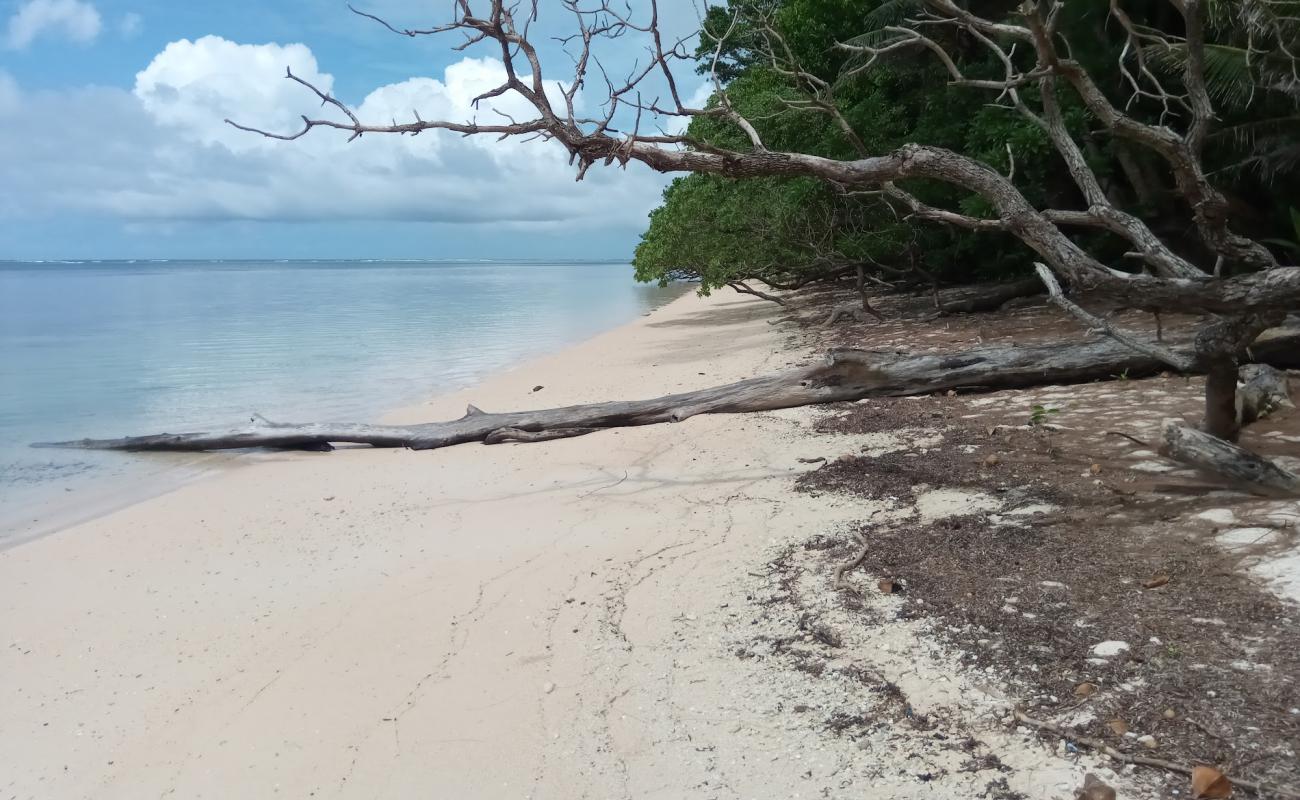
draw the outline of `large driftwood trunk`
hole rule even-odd
[[[1225,479],[1232,487],[1270,497],[1300,497],[1300,476],[1274,462],[1246,450],[1232,443],[1191,427],[1182,419],[1165,420],[1163,428],[1162,452],[1171,459]]]
[[[617,401],[531,411],[488,413],[472,407],[458,420],[401,426],[343,423],[278,424],[262,420],[237,430],[148,435],[111,439],[87,439],[43,445],[129,451],[200,451],[249,448],[326,449],[332,443],[360,443],[380,447],[432,449],[470,442],[527,441],[585,434],[600,429],[681,421],[699,414],[761,411],[878,396],[905,396],[948,390],[987,390],[1108,379],[1120,374],[1136,377],[1156,373],[1166,367],[1159,361],[1108,338],[1082,342],[1025,346],[991,345],[956,354],[903,354],[857,350],[836,350],[814,365],[716,387],[645,400]],[[1300,328],[1287,328],[1261,338],[1251,349],[1256,361],[1300,367]],[[1180,350],[1190,356],[1191,344]]]

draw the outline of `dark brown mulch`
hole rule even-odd
[[[1300,609],[1283,602],[1235,568],[1233,559],[1180,521],[1207,503],[1197,496],[1164,496],[1120,491],[1088,473],[1091,456],[1048,430],[991,430],[960,416],[964,399],[944,397],[924,401],[882,400],[848,406],[821,427],[846,433],[888,430],[888,419],[898,427],[934,429],[943,418],[944,443],[919,456],[860,457],[833,462],[803,477],[800,490],[912,499],[914,484],[1000,492],[1007,508],[1046,502],[1059,510],[1001,526],[984,516],[860,527],[871,546],[862,569],[871,575],[899,578],[907,585],[902,615],[933,617],[938,631],[965,654],[971,668],[990,669],[1008,680],[1032,717],[1077,722],[1077,733],[1105,740],[1117,748],[1186,764],[1214,764],[1234,776],[1297,787],[1300,781],[1300,653]],[[1090,651],[1097,643],[1114,640],[1131,645],[1127,653],[1098,662]],[[1112,720],[1121,720],[1134,735],[1153,735],[1158,745],[1152,752],[1111,729]],[[848,544],[826,550],[828,572]],[[1168,581],[1155,588],[1143,587],[1161,575]],[[994,449],[1000,458],[994,466],[984,460]]]

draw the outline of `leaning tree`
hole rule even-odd
[[[573,435],[604,427],[678,420],[698,413],[753,410],[866,396],[924,392],[947,388],[1017,386],[1165,369],[1206,375],[1204,427],[1214,459],[1238,433],[1238,366],[1250,355],[1297,364],[1300,332],[1291,326],[1263,341],[1260,336],[1300,307],[1300,267],[1282,264],[1267,245],[1237,229],[1231,205],[1207,165],[1206,148],[1222,122],[1208,78],[1216,32],[1228,28],[1249,59],[1271,65],[1270,80],[1296,82],[1300,5],[1296,0],[1170,0],[1164,3],[1109,0],[1107,25],[1122,41],[1116,65],[1124,89],[1102,83],[1080,59],[1063,25],[1063,0],[960,4],[954,0],[895,0],[896,20],[837,45],[854,56],[836,81],[803,68],[771,19],[771,2],[736,2],[725,25],[706,26],[697,36],[712,52],[713,95],[704,108],[689,105],[679,80],[693,37],[669,39],[656,0],[647,0],[640,13],[607,0],[558,0],[552,3],[455,0],[449,22],[426,28],[404,28],[362,10],[353,10],[401,36],[460,35],[456,49],[485,48],[502,62],[504,81],[475,99],[476,106],[513,94],[532,111],[527,119],[372,121],[291,71],[285,76],[316,95],[329,114],[304,118],[301,129],[281,133],[230,120],[235,128],[276,139],[294,140],[321,130],[341,131],[352,141],[368,134],[411,135],[440,130],[461,134],[543,139],[567,151],[580,179],[593,167],[639,162],[661,172],[698,173],[732,178],[804,178],[820,181],[847,195],[873,193],[903,208],[910,219],[1014,236],[1037,256],[1037,272],[1058,305],[1107,337],[1083,344],[990,348],[945,356],[889,356],[861,351],[835,351],[824,365],[667,398],[507,414],[487,414],[472,408],[463,420],[409,427],[258,424],[248,430],[85,441],[71,444],[122,449],[203,449],[256,446],[311,447],[356,440],[379,446],[438,447],[465,441],[523,440]],[[1081,198],[1072,207],[1039,207],[1014,176],[973,157],[921,142],[874,153],[837,105],[836,92],[847,82],[899,57],[932,59],[946,70],[950,84],[980,93],[1042,130]],[[757,125],[732,104],[721,67],[731,37],[741,32],[802,95],[799,109],[822,116],[838,128],[854,155],[839,158],[769,148]],[[1197,247],[1160,232],[1106,193],[1088,155],[1091,138],[1105,137],[1159,162]],[[1198,320],[1183,338],[1164,341],[1125,331],[1078,305],[1081,298],[1099,298],[1157,314],[1178,312]],[[534,30],[542,7],[565,14],[572,28],[562,47],[572,60],[559,76],[545,63]],[[980,215],[924,202],[915,186],[940,181],[978,198],[989,213]],[[603,65],[596,48],[603,42],[624,47],[641,40],[647,51],[630,73],[613,76]],[[726,146],[690,136],[685,123],[706,116],[739,131],[743,144]],[[1123,259],[1106,259],[1082,244],[1098,232],[1123,241]],[[1086,111],[1086,129],[1067,124],[1066,105]],[[603,100],[596,114],[580,113],[583,102],[598,87]],[[978,72],[957,50],[983,53]],[[1296,491],[1300,481],[1285,473],[1280,482]],[[1150,24],[1152,5],[1160,5],[1160,26]],[[1248,466],[1247,482],[1265,466]]]

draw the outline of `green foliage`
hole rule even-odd
[[[1052,415],[1058,414],[1060,410],[1054,407],[1048,407],[1041,405],[1033,405],[1031,409],[1029,424],[1035,427],[1041,426],[1047,423]]]
[[[723,43],[704,35],[696,53],[702,74],[716,63],[732,105],[758,128],[768,148],[851,160],[860,152],[830,116],[791,106],[808,99],[807,86],[773,68],[761,48],[771,42],[831,88],[832,101],[867,152],[879,155],[911,142],[953,149],[1012,177],[1029,200],[1040,207],[1080,208],[1083,200],[1045,133],[1031,121],[995,103],[987,90],[953,86],[937,59],[911,49],[864,68],[861,58],[836,43],[880,39],[884,27],[898,24],[914,13],[921,0],[730,0],[726,6],[710,6],[704,28]],[[1028,273],[1032,254],[1010,235],[962,231],[931,223],[911,222],[877,196],[844,196],[822,182],[768,178],[742,181],[693,174],[672,183],[634,256],[637,279],[658,282],[682,275],[700,278],[703,292],[736,280],[756,278],[784,284],[841,273],[859,264],[892,279],[903,273],[956,282],[1001,279]],[[1207,83],[1225,118],[1209,144],[1208,167],[1242,209],[1237,227],[1284,252],[1300,252],[1300,231],[1292,231],[1291,210],[1300,206],[1300,181],[1276,179],[1300,171],[1300,82],[1284,80],[1270,57],[1247,58],[1248,46],[1277,45],[1261,40],[1261,14],[1300,11],[1300,0],[1211,0],[1208,17],[1213,41],[1206,51]],[[1156,156],[1096,134],[1097,125],[1071,90],[1060,88],[1057,97],[1068,126],[1112,201],[1142,216],[1187,253],[1199,248],[1164,165]],[[1104,3],[1068,3],[1059,23],[1072,55],[1131,114],[1156,123],[1168,110],[1149,100],[1129,105],[1128,84],[1119,69],[1125,44]],[[997,79],[1003,70],[984,47],[950,28],[936,25],[926,32],[938,38],[967,75]],[[994,212],[985,201],[956,187],[927,181],[908,181],[903,187],[925,203],[985,218]],[[707,146],[744,150],[752,146],[742,131],[719,115],[693,118],[688,135]],[[1136,24],[1179,35],[1182,19],[1167,0],[1130,0],[1125,7]],[[1132,268],[1121,241],[1100,232],[1072,232],[1079,244],[1119,268]],[[1143,54],[1176,91],[1184,54],[1175,47]],[[1014,16],[1015,0],[970,0],[962,4],[991,19]],[[1041,104],[1036,88],[1021,90],[1031,108]],[[1021,50],[1021,69],[1032,69],[1032,54]],[[764,36],[763,23],[780,33],[779,41]]]

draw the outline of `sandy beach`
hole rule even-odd
[[[918,446],[893,434],[817,435],[809,428],[815,409],[764,414],[698,416],[683,423],[612,431],[542,444],[456,447],[432,452],[354,450],[258,456],[240,468],[0,553],[0,670],[5,696],[0,724],[0,796],[17,798],[284,797],[970,797],[990,784],[990,772],[960,769],[977,747],[1007,764],[1012,787],[1033,797],[1069,797],[1092,761],[1056,759],[1027,733],[998,724],[1008,707],[996,688],[963,678],[948,655],[920,638],[922,623],[888,625],[854,635],[824,674],[781,669],[754,654],[755,642],[776,641],[783,630],[814,640],[769,603],[799,581],[829,581],[827,574],[773,574],[771,559],[842,522],[899,512],[862,499],[792,492],[793,478],[815,466],[799,460]],[[488,410],[650,396],[729,381],[785,366],[794,356],[767,302],[690,294],[628,325],[460,392],[393,415],[395,421],[459,417],[468,401]],[[881,714],[889,699],[863,686],[859,657],[907,693],[907,715],[935,713],[984,733],[966,750],[919,730],[880,731],[856,741],[830,734],[822,721],[838,713]],[[951,492],[920,499],[923,517],[959,513],[982,500]]]

